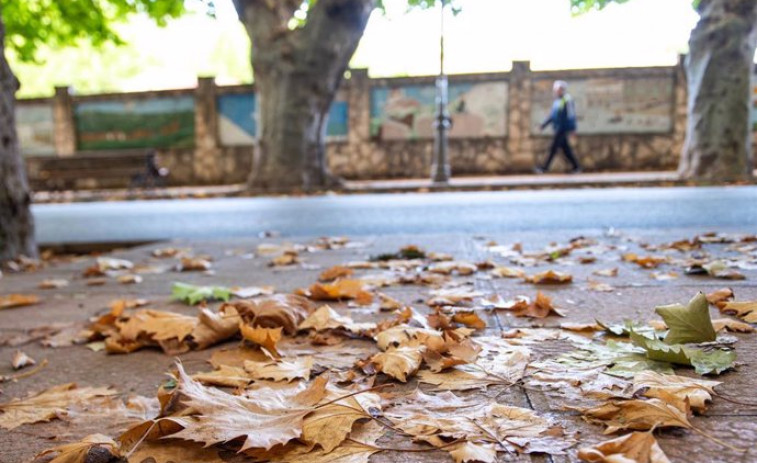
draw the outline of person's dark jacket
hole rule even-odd
[[[575,105],[573,100],[567,93],[561,97],[554,100],[550,114],[542,124],[541,128],[544,129],[546,126],[551,124],[556,132],[572,132],[576,130],[576,118]]]

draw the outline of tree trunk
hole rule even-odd
[[[749,180],[752,176],[752,125],[750,119],[751,77],[757,39],[757,0],[701,0],[699,6],[700,20],[692,31],[689,43],[690,49],[686,62],[688,85],[688,115],[686,140],[679,167],[679,174],[684,178],[705,181],[730,181]]]
[[[20,85],[11,70],[4,53],[5,29],[2,20],[2,12],[0,9],[0,264],[21,255],[32,257],[38,255],[34,239],[33,221],[30,209],[30,195],[23,161],[20,154],[15,123],[15,94]]]
[[[325,148],[325,137],[328,112],[353,54],[364,31],[369,16],[374,7],[374,0],[319,0],[313,3],[302,26],[290,28],[289,23],[295,13],[302,4],[302,0],[235,0],[237,10],[252,42],[252,54],[255,82],[260,108],[261,131],[249,183],[252,189],[269,191],[316,190],[339,185],[339,180],[330,174],[327,167]]]

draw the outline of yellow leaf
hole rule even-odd
[[[454,322],[459,323],[468,327],[480,330],[484,329],[487,325],[485,321],[480,318],[475,312],[471,311],[458,311],[453,314],[452,319]]]
[[[335,280],[340,278],[344,278],[352,276],[354,272],[354,270],[348,267],[342,266],[337,265],[332,267],[325,270],[320,274],[319,279],[322,282],[326,282]]]
[[[646,400],[611,400],[599,406],[584,409],[568,407],[579,411],[590,421],[607,426],[604,434],[610,434],[620,430],[630,429],[635,430],[649,430],[654,428],[671,427],[692,428],[687,416],[687,412],[680,410],[677,406],[656,398]]]
[[[676,397],[681,400],[688,400],[692,409],[700,412],[704,412],[706,408],[706,402],[712,399],[711,394],[714,394],[713,388],[723,383],[720,382],[686,377],[674,375],[666,375],[650,371],[643,371],[636,374],[633,379],[634,393],[642,392],[644,396],[664,400],[670,395]],[[661,390],[665,394],[660,394]]]
[[[581,460],[592,463],[671,463],[662,450],[651,432],[634,432],[615,439],[600,443],[592,447],[587,447],[579,449],[578,456]]]

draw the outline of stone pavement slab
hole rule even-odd
[[[274,285],[278,292],[290,292],[314,283],[323,269],[350,261],[358,261],[414,243],[426,250],[450,254],[458,260],[475,263],[490,260],[499,265],[518,266],[489,246],[493,240],[502,245],[521,243],[526,253],[539,251],[552,242],[566,244],[574,235],[558,232],[548,236],[532,232],[482,236],[440,234],[423,236],[372,236],[356,238],[357,247],[301,253],[304,263],[290,268],[269,267],[271,256],[258,253],[258,244],[282,244],[283,239],[245,239],[162,243],[115,251],[108,256],[127,259],[137,264],[166,271],[142,274],[143,283],[125,286],[108,277],[103,286],[89,286],[81,273],[95,261],[93,255],[52,262],[34,273],[5,273],[0,280],[0,295],[29,292],[43,298],[37,305],[0,311],[0,375],[13,375],[9,360],[17,348],[39,361],[47,360],[49,365],[32,376],[1,384],[0,403],[67,382],[75,382],[82,386],[112,386],[124,395],[137,394],[152,397],[173,366],[176,359],[157,350],[146,349],[127,355],[108,355],[79,346],[48,348],[35,341],[18,346],[1,345],[3,340],[37,327],[58,323],[83,322],[91,317],[106,314],[113,299],[142,297],[151,301],[149,307],[193,316],[197,309],[170,299],[171,283],[178,281],[196,284],[238,286]],[[728,244],[704,245],[710,256],[737,256],[745,262],[744,279],[737,282],[684,274],[679,261],[649,270],[620,259],[624,252],[663,255],[681,261],[686,254],[675,251],[647,251],[638,247],[641,241],[659,244],[694,237],[675,230],[657,232],[651,235],[613,234],[589,230],[583,236],[616,249],[604,249],[593,264],[575,263],[577,252],[549,263],[518,267],[530,274],[549,269],[572,273],[575,281],[567,285],[533,285],[517,279],[492,278],[487,271],[453,279],[487,295],[497,294],[507,299],[543,291],[566,313],[566,318],[552,317],[536,320],[514,317],[503,311],[481,311],[481,316],[488,324],[483,334],[496,336],[513,328],[544,327],[558,333],[560,323],[604,321],[612,324],[628,319],[645,321],[656,318],[652,309],[657,305],[688,301],[698,291],[708,292],[726,286],[732,287],[738,300],[757,300],[757,265],[756,252],[739,253],[725,251]],[[667,430],[658,432],[660,444],[672,462],[738,462],[757,461],[753,443],[757,440],[756,408],[738,405],[716,397],[709,410],[691,421],[700,430],[733,446],[749,448],[747,453],[732,451],[693,431]],[[25,463],[44,449],[97,432],[115,436],[123,426],[113,419],[93,418],[85,422],[57,420],[0,431],[0,463]],[[460,392],[481,400],[531,408],[564,424],[570,432],[577,431],[582,445],[606,440],[600,427],[586,423],[574,412],[564,410],[565,399],[552,391],[543,391],[528,387],[494,385],[484,391]],[[724,383],[718,392],[744,402],[757,403],[757,334],[737,334],[738,368],[716,378]],[[177,261],[152,257],[150,251],[171,245],[213,258],[211,273],[170,271]],[[429,287],[414,285],[394,285],[380,290],[427,315],[433,312],[424,302],[429,298]],[[407,452],[385,451],[371,456],[371,462],[452,462],[447,452]],[[235,340],[211,348],[177,356],[189,372],[209,370],[207,360],[213,352],[238,345]],[[360,307],[345,303],[333,303],[335,310],[360,322],[381,320],[388,317],[374,306]],[[562,456],[499,454],[499,461],[577,462],[575,446]],[[564,341],[543,341],[533,346],[534,360],[551,358],[573,349]],[[69,279],[68,287],[48,290],[37,289],[39,282],[52,278]],[[612,284],[612,292],[598,292],[587,289],[587,278]],[[676,271],[678,278],[659,282],[649,276],[653,272]],[[618,277],[594,277],[593,270],[618,267]],[[432,388],[412,380],[396,390],[409,392],[418,387],[427,392]],[[378,444],[394,448],[402,437],[389,434]],[[304,237],[290,242],[312,244],[316,237]],[[381,272],[374,269],[357,271],[358,276]],[[678,374],[693,375],[693,371],[681,368]],[[350,343],[342,345],[348,355]],[[713,308],[712,317],[720,316]]]

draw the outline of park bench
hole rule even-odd
[[[104,188],[138,188],[164,186],[168,170],[158,166],[155,151],[151,149],[103,151],[87,151],[64,157],[28,158],[27,163],[29,181],[33,191]]]

